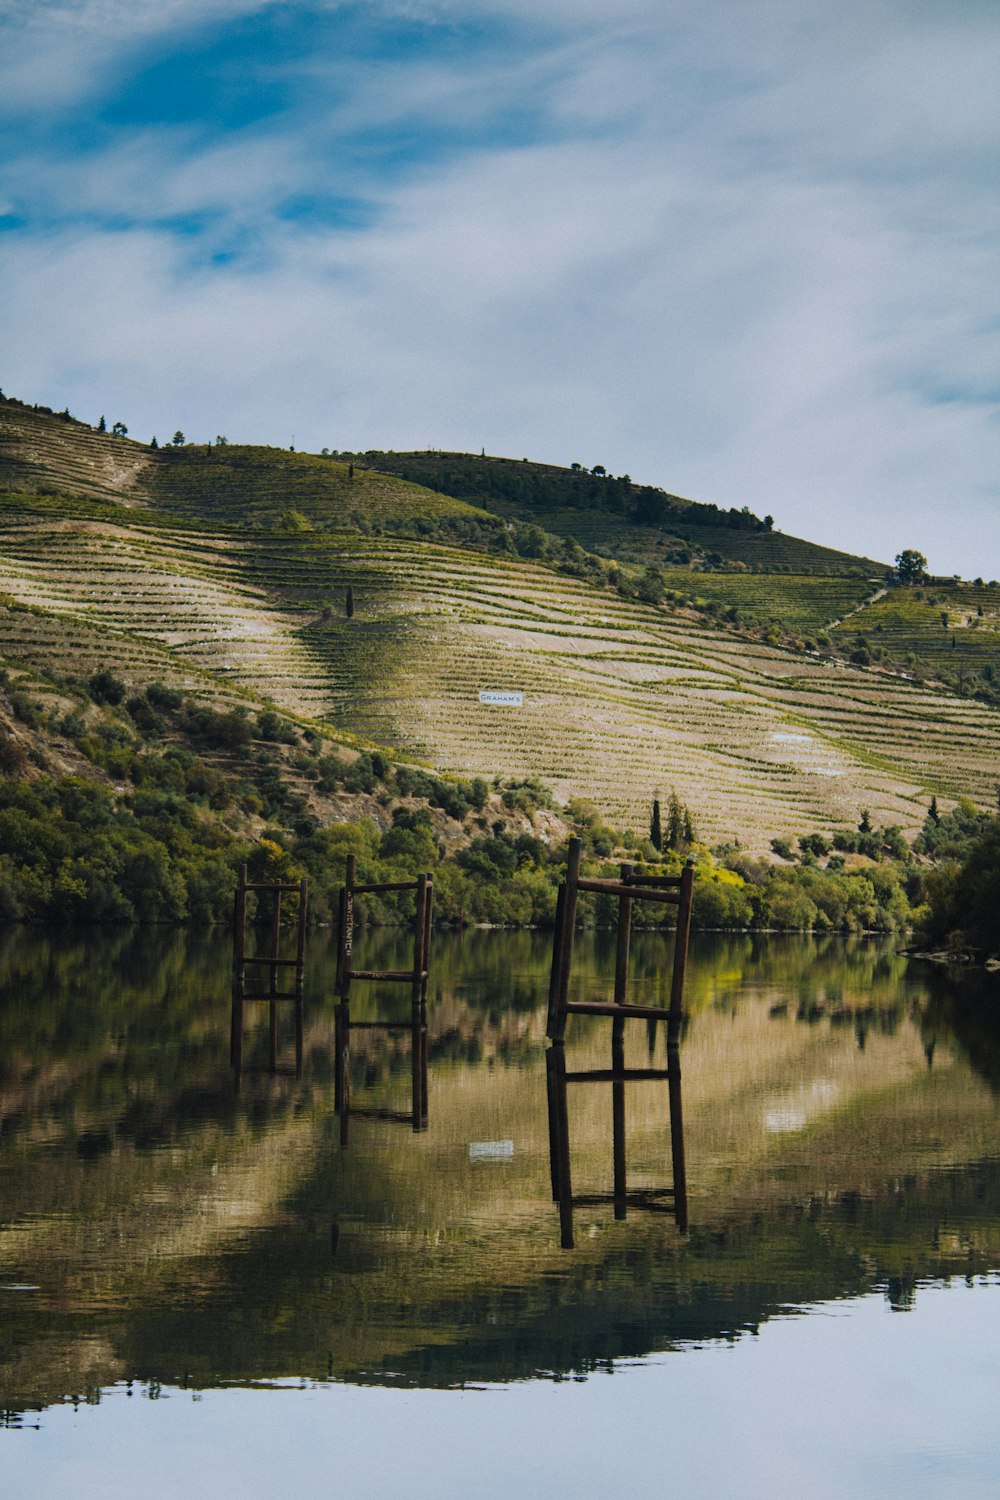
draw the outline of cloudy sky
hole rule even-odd
[[[998,446],[1000,7],[978,0],[493,0],[0,0],[0,384],[9,395],[127,423],[131,436],[227,437],[307,448],[442,447],[604,466],[691,497],[772,512],[779,528],[889,560],[904,545],[921,548],[936,571],[1000,577]]]

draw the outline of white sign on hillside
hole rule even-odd
[[[481,690],[478,696],[481,703],[485,704],[505,706],[523,706],[523,692],[515,691]]]

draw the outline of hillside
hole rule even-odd
[[[995,661],[1000,590],[967,584],[878,594],[866,561],[834,553],[829,573],[693,572],[680,566],[649,571],[628,572],[517,524],[513,531],[484,509],[350,460],[246,447],[150,449],[7,400],[0,416],[0,590],[21,608],[0,613],[0,649],[8,663],[37,671],[102,660],[134,691],[171,671],[208,694],[271,701],[297,721],[341,740],[387,746],[401,757],[465,776],[542,777],[560,798],[591,798],[616,825],[644,834],[652,798],[675,789],[696,814],[700,836],[764,850],[772,837],[854,825],[865,808],[876,822],[917,830],[931,796],[994,803],[1000,718],[992,704],[864,663],[850,664],[859,632],[889,664],[913,641],[924,651],[946,634],[939,613],[948,608],[951,661],[962,660],[968,639],[980,675]],[[761,548],[790,542],[759,524],[730,532]],[[479,701],[485,688],[521,692],[520,707],[496,707]],[[815,650],[791,649],[806,631]]]
[[[885,573],[886,564],[824,547],[774,530],[773,517],[757,517],[747,507],[726,509],[676,496],[656,487],[634,484],[629,476],[607,475],[602,466],[588,472],[579,465],[568,468],[511,459],[453,453],[413,452],[351,455],[378,470],[401,476],[511,519],[532,522],[559,536],[574,536],[584,548],[629,562],[735,564],[773,572],[868,577]]]

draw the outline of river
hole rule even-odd
[[[428,1000],[426,1104],[414,1111],[411,1032],[352,1028],[337,1109],[333,936],[321,930],[309,939],[300,1069],[290,1006],[281,1016],[276,1068],[270,1068],[266,1006],[248,1007],[240,1075],[230,1069],[230,948],[222,936],[152,932],[48,933],[16,928],[0,935],[0,1312],[5,1495],[260,1497],[310,1490],[411,1497],[659,1495],[678,1484],[701,1496],[972,1497],[1000,1491],[994,1400],[1000,1360],[1000,1030],[987,981],[969,998],[876,939],[693,936],[682,1044],[683,1182],[662,1081],[569,1085],[565,1102],[573,1187],[554,1202],[545,1034],[548,936],[478,931],[435,937]],[[565,1050],[569,1073],[608,1071],[611,1027],[603,1018],[570,1017]],[[591,998],[611,989],[613,938],[586,933],[577,940],[577,992]],[[632,954],[635,997],[656,1004],[664,988],[662,937],[638,933]],[[360,932],[355,962],[393,970],[408,962],[405,933]],[[659,1071],[667,1064],[662,1029],[627,1023],[626,1068]],[[355,986],[352,1022],[408,1011],[400,992]]]

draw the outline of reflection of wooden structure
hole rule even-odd
[[[604,1015],[615,1019],[615,1035],[619,1035],[625,1018],[636,1017],[652,1022],[681,1018],[693,892],[693,869],[688,865],[678,877],[636,871],[632,864],[621,864],[619,880],[585,878],[580,875],[581,841],[574,838],[569,843],[566,878],[559,891],[550,982],[547,1034],[553,1042],[562,1042],[568,1014]],[[617,937],[614,1000],[571,1001],[569,997],[578,891],[607,895],[618,900]],[[633,905],[636,901],[677,906],[677,916],[669,1007],[632,1004],[627,1001],[627,993]]]
[[[387,1021],[374,1023],[352,1022],[342,1006],[338,1006],[335,1018],[335,1106],[340,1122],[340,1142],[343,1147],[348,1144],[349,1116],[411,1123],[414,1132],[426,1129],[428,1122],[428,1060],[426,1019],[421,1016],[416,1021],[395,1023]],[[355,1028],[366,1029],[371,1025],[385,1031],[411,1032],[411,1107],[408,1112],[352,1106],[349,1072],[350,1031]]]
[[[426,1003],[432,919],[433,883],[431,876],[423,872],[413,880],[359,884],[356,880],[356,857],[351,854],[346,860],[345,883],[340,892],[337,979],[338,1004],[336,1016],[336,1104],[341,1120],[341,1139],[346,1144],[347,1120],[350,1111],[347,1063],[351,1030],[411,1031],[412,1042],[412,1110],[409,1117],[416,1131],[427,1125],[427,1048]],[[355,918],[355,898],[359,895],[412,890],[415,894],[413,961],[407,970],[357,970],[352,965]],[[350,1014],[350,989],[353,981],[408,984],[410,992],[410,1020],[389,1019],[353,1020]]]
[[[563,1044],[555,1043],[546,1053],[551,1183],[553,1199],[559,1205],[562,1248],[573,1248],[573,1208],[612,1203],[615,1219],[625,1219],[629,1206],[672,1214],[682,1232],[687,1229],[687,1199],[680,1078],[679,1043],[680,1018],[668,1026],[667,1068],[626,1068],[624,1061],[624,1046],[620,1034],[612,1037],[612,1068],[568,1072]],[[625,1114],[625,1084],[659,1079],[667,1083],[672,1172],[672,1186],[629,1192],[627,1186]],[[572,1184],[568,1100],[568,1085],[610,1083],[612,1088],[612,1124],[613,1190],[611,1194],[573,1195]]]
[[[337,975],[337,992],[343,1005],[349,1004],[350,986],[356,980],[407,983],[411,990],[411,1008],[416,1010],[425,1006],[431,932],[433,884],[430,874],[422,873],[413,880],[357,884],[356,879],[356,856],[349,855],[346,862],[345,883],[339,898],[339,933]],[[416,897],[413,964],[409,970],[364,970],[352,968],[353,938],[355,922],[355,899],[357,895],[414,890]],[[376,1026],[384,1023],[371,1022],[364,1024]]]
[[[294,1004],[296,1074],[302,1069],[304,966],[305,942],[308,908],[308,886],[305,878],[298,882],[249,882],[245,864],[241,869],[235,897],[231,1042],[231,1061],[238,1074],[242,1066],[244,1007],[247,1002],[265,1002],[269,1004],[269,1064],[272,1071],[277,1069],[278,1006],[282,1001]],[[254,953],[248,953],[248,897],[252,892],[257,896],[259,918],[261,898],[271,897],[266,927],[262,930],[258,919],[255,923],[259,932]],[[283,943],[283,898],[297,895],[297,909],[286,930],[289,937],[294,935],[294,955],[286,936]],[[292,989],[279,986],[280,972],[292,972]]]
[[[560,1209],[562,1247],[573,1247],[573,1204],[612,1202],[616,1219],[625,1218],[629,1204],[671,1212],[682,1230],[687,1227],[687,1200],[680,1085],[679,1041],[684,1015],[682,1006],[695,874],[689,865],[677,877],[637,871],[631,863],[621,864],[619,880],[585,878],[580,875],[581,842],[570,839],[566,876],[559,892],[549,993],[547,1034],[552,1044],[546,1057],[552,1194]],[[642,1081],[664,1081],[667,1087],[673,1186],[629,1194],[626,1181],[625,1084]],[[612,1091],[613,1193],[574,1198],[571,1177],[568,1096],[569,1084],[611,1083]],[[612,999],[573,1000],[569,999],[578,892],[606,895],[618,901],[614,991]],[[636,901],[677,907],[668,1006],[635,1004],[627,999],[633,908]],[[566,1067],[564,1040],[567,1017],[572,1014],[612,1018],[611,1068],[570,1072]],[[624,1060],[624,1023],[629,1017],[646,1020],[652,1054],[657,1022],[667,1025],[667,1068],[626,1068]]]

